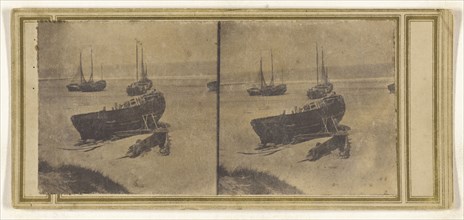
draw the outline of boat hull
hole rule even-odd
[[[147,79],[145,79],[133,83],[129,85],[126,89],[126,91],[129,96],[133,96],[142,95],[144,94],[151,89],[153,84],[151,80]]]
[[[115,132],[142,129],[147,127],[151,129],[155,128],[159,120],[162,116],[165,110],[165,101],[164,96],[161,92],[155,91],[139,98],[146,100],[144,103],[139,105],[125,108],[108,111],[104,110],[97,112],[75,115],[70,118],[74,126],[80,134],[82,140],[92,139],[97,140],[108,139],[112,137]],[[144,121],[144,115],[150,115],[150,117],[146,117]],[[152,114],[155,117],[151,117]]]
[[[70,84],[69,84],[66,86],[69,92],[81,91],[80,90],[80,86],[78,84],[74,83]]]
[[[327,93],[331,93],[333,90],[333,84],[329,82],[323,86],[325,87]]]
[[[83,92],[92,92],[103,91],[106,87],[106,81],[104,80],[100,80],[96,82],[92,82],[82,83],[80,86],[80,90]]]
[[[390,94],[395,93],[395,83],[391,83],[393,84],[389,84],[387,87],[390,93]]]
[[[261,94],[261,90],[257,88],[249,88],[251,89],[247,89],[248,94],[251,96],[260,96]]]
[[[265,145],[270,143],[277,144],[288,144],[294,141],[296,137],[303,135],[314,135],[314,136],[326,134],[337,131],[338,124],[342,119],[345,112],[345,105],[343,97],[339,95],[333,95],[318,101],[320,107],[309,110],[301,109],[301,111],[294,113],[255,119],[251,121],[251,125],[256,133],[260,137],[261,144]]]
[[[328,93],[326,91],[318,89],[317,89],[312,88],[307,91],[307,95],[309,99],[319,99],[327,96]]]
[[[283,95],[287,90],[286,84],[280,84],[276,86],[270,86],[266,87],[261,90],[261,95],[264,96],[274,96]]]
[[[207,85],[208,90],[211,91],[217,91],[218,89],[218,85],[217,81],[211,81],[213,82],[208,82]]]
[[[276,96],[285,94],[285,93],[287,90],[286,84],[278,84],[280,85],[272,86],[268,86],[261,88],[263,89],[255,88],[251,88],[247,90],[248,94],[251,96]]]
[[[327,83],[325,84],[320,84],[308,90],[307,93],[308,98],[313,99],[319,99],[325,97],[333,91],[333,84],[331,83]]]

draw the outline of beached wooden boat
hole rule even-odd
[[[296,108],[289,114],[284,113],[280,115],[254,119],[251,121],[251,125],[261,141],[261,144],[265,146],[270,143],[275,144],[288,144],[294,142],[299,142],[299,139],[311,140],[311,138],[326,137],[331,136],[333,133],[338,132],[339,124],[343,117],[345,112],[345,105],[343,96],[334,94],[311,102],[300,108]]]
[[[75,115],[70,118],[74,126],[80,134],[82,140],[87,140],[91,139],[95,140],[108,139],[112,137],[116,132],[136,130],[139,129],[153,129],[157,127],[158,122],[164,113],[166,104],[163,93],[155,90],[154,91],[132,99],[122,104],[116,104],[111,110],[107,110],[104,107],[101,111]]]

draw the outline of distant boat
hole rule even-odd
[[[66,86],[69,92],[70,92],[80,91],[80,85],[76,83],[71,83]]]
[[[281,83],[283,84],[274,85],[274,76],[273,65],[273,61],[272,50],[271,53],[271,80],[269,84],[267,84],[264,78],[263,70],[262,65],[262,57],[260,60],[260,71],[258,77],[259,75],[260,83],[260,87],[254,87],[247,89],[248,94],[251,96],[274,96],[283,95],[287,90],[286,84]]]
[[[321,69],[322,83],[319,83],[319,70],[318,49],[316,44],[316,55],[317,71],[316,69],[317,82],[316,86],[315,86],[311,88],[307,91],[307,96],[311,99],[317,99],[322,98],[326,96],[333,91],[333,85],[330,81],[329,83],[328,73],[328,69],[324,64],[324,54],[322,49],[322,65]]]
[[[93,53],[91,49],[91,74],[89,78],[89,80],[86,80],[83,74],[82,61],[82,53],[80,53],[80,63],[79,70],[78,74],[80,74],[80,84],[76,83],[71,83],[66,86],[68,90],[69,91],[74,92],[72,91],[92,92],[101,91],[105,89],[106,87],[106,82],[107,81],[103,80],[103,74],[101,80],[95,82],[93,79]]]
[[[393,84],[389,84],[387,87],[390,93],[390,94],[395,93],[396,88],[395,87],[395,83],[391,83]]]
[[[89,80],[85,80],[82,69],[82,55],[81,53],[80,60],[80,72],[82,77],[81,78],[81,83],[79,86],[80,91],[85,92],[96,92],[103,91],[106,87],[106,82],[107,81],[103,80],[103,76],[102,74],[102,79],[97,81],[93,81],[93,53],[91,49],[90,51],[90,56],[91,64],[90,75]],[[68,89],[69,91],[69,86]]]
[[[96,92],[104,90],[106,87],[106,82],[103,78],[103,73],[102,75],[102,79],[95,82],[93,80],[93,54],[92,50],[90,50],[91,62],[91,69],[90,76],[89,80],[85,80],[84,73],[82,69],[82,51],[79,55],[79,68],[78,75],[80,75],[80,83],[71,83],[67,85],[65,86],[67,87],[69,92],[75,92],[79,91],[86,92]]]
[[[158,122],[162,116],[165,110],[165,99],[163,93],[155,90],[154,91],[132,99],[122,104],[115,104],[111,111],[104,108],[101,111],[75,115],[70,118],[74,126],[80,134],[82,140],[87,140],[91,139],[96,140],[108,139],[118,132],[127,131],[132,131],[142,129],[153,129],[158,127]]]
[[[67,85],[66,86],[69,92],[81,91],[80,88],[80,84],[82,84],[85,80],[84,75],[83,77],[82,62],[82,53],[80,53],[80,65],[77,74],[75,74],[75,76],[79,75],[80,77],[80,83],[73,83],[73,82]],[[75,77],[72,77],[74,78],[70,81],[73,81]]]
[[[217,91],[218,89],[218,85],[217,81],[212,81],[207,83],[207,87],[209,91]]]
[[[143,48],[140,42],[137,41],[136,44],[136,81],[131,84],[127,86],[126,91],[129,96],[133,96],[140,95],[144,94],[152,88],[153,84],[151,80],[147,78],[147,68],[145,62],[144,64],[144,59]],[[138,56],[139,52],[138,51],[139,43],[142,48],[141,49],[141,64],[139,65]],[[141,67],[140,72],[141,78],[139,81],[139,66],[142,66]]]
[[[300,141],[323,137],[329,137],[336,133],[341,132],[339,128],[339,123],[343,118],[345,111],[345,104],[343,96],[333,94],[320,99],[312,101],[300,108],[295,107],[295,109],[292,113],[286,114],[285,111],[280,115],[254,119],[250,123],[256,133],[259,137],[262,145],[265,146],[270,143],[275,144],[285,144],[302,142]]]

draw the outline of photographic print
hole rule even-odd
[[[394,85],[396,73],[397,24],[394,19],[325,20],[320,18],[302,21],[238,21],[222,22],[221,37],[221,118],[219,192],[225,194],[285,194],[334,195],[396,195],[398,167],[397,148],[397,113]]]
[[[13,205],[18,208],[131,208],[186,209],[444,209],[453,205],[452,76],[452,13],[446,10],[388,10],[236,9],[16,9],[12,14],[12,185]]]
[[[211,22],[129,21],[108,22],[98,21],[80,21],[76,22],[39,22],[37,26],[37,46],[39,89],[39,155],[39,188],[41,193],[79,194],[83,193],[192,194],[215,194],[216,137],[216,93],[208,91],[207,83],[216,79],[216,24]]]

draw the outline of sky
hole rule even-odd
[[[352,75],[369,78],[393,76],[390,70],[394,68],[395,42],[393,38],[396,32],[396,23],[392,20],[298,20],[294,21],[257,21],[253,22],[243,21],[226,21],[221,23],[221,79],[240,82],[239,78],[251,79],[259,72],[259,60],[263,58],[263,68],[268,77],[271,70],[271,49],[273,54],[274,72],[280,73],[283,69],[285,77],[292,79],[310,79],[309,73],[315,78],[316,64],[316,44],[319,48],[319,62],[321,62],[322,48],[324,52],[325,64],[334,78],[348,78]],[[350,71],[362,71],[362,74],[350,73]],[[249,77],[251,73],[253,77]]]
[[[39,68],[39,74],[41,78],[50,78],[59,77],[64,74],[68,77],[70,73],[64,73],[59,71],[75,71],[79,64],[79,54],[82,50],[84,67],[87,73],[90,71],[90,50],[93,50],[95,72],[99,71],[100,64],[107,68],[114,68],[118,65],[130,70],[130,74],[135,74],[135,45],[137,40],[143,43],[144,51],[144,60],[150,66],[149,71],[154,72],[164,65],[180,63],[202,63],[215,62],[217,57],[216,47],[217,33],[217,22],[209,21],[198,21],[192,22],[180,21],[86,21],[80,22],[50,23],[39,23],[38,28]],[[191,65],[185,71],[177,70],[175,74],[184,74],[188,75],[203,74],[203,66],[201,70],[192,69]],[[215,64],[208,71],[215,75]],[[114,74],[121,78],[121,73],[108,73],[109,77]],[[161,74],[170,74],[163,71]]]
[[[310,20],[221,21],[221,81],[230,82],[255,81],[259,68],[259,60],[263,58],[263,67],[266,77],[269,78],[271,62],[270,53],[272,49],[275,73],[280,75],[283,70],[285,78],[291,80],[310,80],[315,77],[316,61],[316,44],[320,54],[323,49],[326,65],[332,78],[375,77],[393,77],[394,67],[396,21],[392,20],[325,20],[315,19]],[[149,75],[162,76],[216,76],[217,45],[217,21],[74,21],[54,23],[38,23],[38,34],[39,78],[69,78],[77,72],[79,61],[79,52],[83,53],[84,74],[90,74],[90,49],[93,51],[95,72],[100,73],[100,65],[104,66],[105,78],[135,77],[135,40],[142,42],[144,47],[145,60],[148,64]]]

